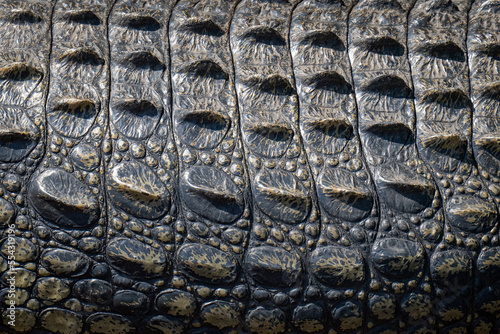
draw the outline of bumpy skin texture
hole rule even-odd
[[[0,333],[80,334],[185,333],[497,333],[500,329],[500,244],[498,226],[500,202],[500,0],[95,0],[73,1],[0,0],[0,312]]]

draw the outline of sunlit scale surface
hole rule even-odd
[[[498,223],[500,200],[500,0],[243,0],[96,0],[70,1],[0,0],[0,334],[29,333],[87,334],[318,333],[497,333],[500,329],[500,246]]]

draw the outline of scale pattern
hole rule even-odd
[[[500,0],[0,0],[0,334],[127,334],[436,333],[500,333]]]

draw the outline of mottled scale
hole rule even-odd
[[[93,307],[92,303],[81,302],[71,290],[71,285],[81,279],[108,278],[109,268],[103,255],[105,246],[106,214],[101,148],[108,122],[107,107],[109,84],[109,64],[107,34],[107,21],[110,5],[107,1],[85,1],[77,3],[70,1],[56,1],[52,16],[52,39],[50,59],[50,83],[46,104],[47,126],[47,148],[41,164],[27,185],[29,203],[33,207],[34,227],[41,246],[37,279],[34,287],[33,298],[40,303],[51,302],[39,308],[40,327],[46,330],[60,332],[67,329],[76,332],[83,328],[83,312],[77,315],[73,306],[75,302],[81,307]],[[97,309],[107,307],[101,304]],[[88,22],[89,16],[94,21]]]
[[[298,268],[305,268],[301,253],[305,254],[312,248],[320,232],[319,218],[311,173],[298,124],[298,103],[288,39],[290,17],[293,7],[291,2],[275,2],[243,1],[237,7],[231,26],[230,36],[235,72],[235,77],[244,147],[248,164],[254,202],[254,215],[249,245],[251,250],[246,256],[244,262],[254,285],[251,304],[246,317],[246,329],[254,333],[260,325],[280,333],[287,328],[294,330],[298,327],[284,320],[284,312],[292,313],[302,295],[297,289],[307,278],[297,272]],[[271,275],[280,257],[287,259],[277,270],[283,271],[283,275],[297,271],[296,279],[291,280],[290,284],[280,284],[274,277],[278,272]],[[308,322],[307,316],[303,321]]]
[[[11,321],[7,316],[7,308],[14,302],[16,318],[25,318],[25,323],[17,322],[16,330],[31,331],[34,327],[40,310],[33,307],[38,262],[41,250],[38,237],[35,233],[32,206],[28,201],[27,183],[39,165],[45,152],[46,131],[44,103],[47,95],[49,66],[51,13],[54,1],[39,2],[35,1],[0,1],[0,43],[2,47],[0,51],[0,230],[1,241],[0,252],[0,272],[2,283],[0,292],[3,314],[1,328],[11,334],[14,330]]]
[[[433,279],[436,292],[442,299],[434,305],[438,326],[452,326],[458,330],[466,330],[473,305],[469,302],[473,292],[471,280],[453,278],[458,271],[451,267],[463,268],[463,275],[473,275],[472,270],[468,264],[478,255],[480,247],[488,245],[492,234],[496,230],[498,211],[476,166],[472,152],[472,105],[470,98],[466,40],[467,32],[467,14],[471,5],[471,1],[418,1],[409,16],[409,31],[408,35],[409,55],[415,92],[416,121],[418,130],[417,145],[424,161],[428,164],[436,180],[442,197],[445,217],[445,233],[438,250],[431,257],[431,275],[438,271],[444,280]],[[441,258],[449,268],[440,266]],[[465,252],[464,245],[471,253]],[[457,315],[449,317],[453,311]],[[450,252],[456,252],[453,258]]]
[[[308,261],[312,275],[322,290],[321,302],[327,301],[325,305],[310,297],[315,304],[315,313],[310,310],[312,306],[297,308],[293,315],[295,326],[309,333],[321,327],[339,330],[346,328],[361,330],[364,326],[363,305],[356,296],[363,291],[367,276],[365,259],[376,234],[378,219],[378,203],[373,183],[362,154],[357,126],[357,112],[347,50],[347,18],[353,5],[353,1],[324,3],[315,0],[302,2],[293,10],[290,32],[290,46],[300,108],[299,124],[308,158],[311,165],[321,212],[322,228],[318,244]],[[351,292],[351,299],[347,290]]]
[[[472,144],[475,160],[484,182],[495,201],[498,209],[500,202],[499,194],[500,158],[498,154],[500,136],[499,132],[500,108],[500,60],[498,56],[500,48],[500,32],[497,23],[500,18],[500,3],[496,1],[475,1],[469,13],[467,44],[471,97],[473,108],[473,123]],[[477,261],[478,272],[477,276],[479,283],[476,288],[475,301],[475,311],[478,315],[473,324],[477,327],[494,328],[496,319],[495,315],[499,310],[497,306],[500,300],[500,286],[497,282],[499,264],[498,243],[498,231],[493,236],[490,244],[482,248]],[[483,231],[492,227],[497,221],[488,216],[496,213],[494,205],[489,203],[489,211],[482,202],[483,208],[477,212],[477,216],[482,218],[471,224],[475,231]],[[456,203],[455,205],[467,205],[469,203]]]
[[[177,155],[171,129],[168,27],[168,21],[174,2],[166,0],[143,0],[131,1],[117,0],[109,14],[110,72],[109,128],[103,152],[106,165],[106,184],[108,220],[106,258],[111,268],[112,277],[109,281],[113,288],[109,310],[115,313],[87,320],[87,324],[104,332],[133,328],[142,331],[152,330],[160,314],[154,304],[154,299],[166,286],[172,274],[175,240],[175,227],[183,223],[177,220],[178,208],[175,185],[177,181]],[[174,320],[171,325],[182,328],[182,323]],[[160,321],[157,325],[160,330],[165,325]],[[144,320],[136,323],[134,316]]]

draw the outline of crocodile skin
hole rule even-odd
[[[30,333],[87,334],[133,334],[428,333],[500,333],[500,0],[0,0],[0,329],[0,334]]]

